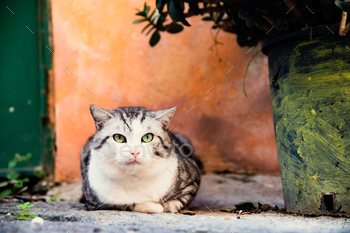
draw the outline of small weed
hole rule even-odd
[[[33,207],[33,204],[29,204],[29,202],[27,202],[21,205],[17,205],[17,207],[23,209],[22,211],[19,211],[19,215],[15,217],[15,219],[20,220],[29,220],[34,218],[37,217],[37,216],[33,214],[29,214],[30,208]]]
[[[56,202],[60,200],[61,193],[56,194],[55,196],[51,197],[46,201],[48,202]]]
[[[34,169],[29,160],[32,156],[31,152],[26,154],[27,155],[21,155],[17,153],[16,153],[14,157],[9,160],[8,165],[8,172],[6,178],[7,176],[8,181],[1,182],[0,184],[0,188],[4,188],[3,189],[0,193],[0,198],[3,197],[11,195],[14,196],[26,190],[29,187],[25,187],[24,184],[30,181],[28,177],[20,178],[20,173],[15,170],[16,166],[20,163],[22,162],[26,162],[30,168],[33,168],[34,175],[41,179],[45,177],[47,175],[44,171],[40,170]]]

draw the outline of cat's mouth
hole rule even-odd
[[[134,160],[130,162],[125,163],[127,164],[125,165],[132,165],[133,166],[141,164],[141,163],[135,160]]]

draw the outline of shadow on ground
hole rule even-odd
[[[86,233],[95,232],[192,232],[200,233],[211,232],[302,232],[350,232],[350,220],[345,218],[317,217],[312,218],[290,215],[271,211],[259,214],[245,214],[221,212],[220,207],[232,207],[240,201],[257,201],[261,203],[275,205],[281,208],[283,204],[282,190],[280,176],[263,175],[255,176],[228,174],[222,175],[208,174],[203,177],[200,190],[191,207],[197,214],[192,216],[180,214],[147,214],[119,211],[87,211],[77,200],[81,194],[81,181],[53,188],[49,194],[54,195],[61,193],[61,198],[67,200],[58,202],[36,202],[30,212],[37,215],[45,220],[43,225],[34,224],[29,221],[19,221],[13,219],[19,210],[16,203],[0,203],[0,232],[82,232]]]
[[[270,204],[274,206],[277,205],[282,209],[284,206],[281,179],[279,175],[256,175],[222,174],[221,175],[215,174],[202,175],[201,185],[195,200],[192,203],[191,207],[210,206],[233,206],[238,203],[244,201],[258,201],[262,203]],[[81,180],[76,182],[68,184],[63,184],[60,186],[54,188],[48,192],[48,195],[53,196],[60,194],[60,198],[63,200],[76,200],[80,198],[81,194]]]

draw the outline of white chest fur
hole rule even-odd
[[[90,186],[91,186],[101,201],[108,204],[125,204],[142,203],[148,201],[158,202],[168,191],[173,184],[175,179],[177,164],[177,160],[174,156],[163,160],[157,167],[153,167],[152,171],[143,170],[142,172],[129,172],[127,175],[125,171],[116,172],[112,175],[105,172],[104,166],[110,166],[106,165],[102,166],[98,159],[99,156],[92,154],[88,174]],[[155,174],[154,169],[158,170]]]

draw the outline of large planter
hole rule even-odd
[[[276,140],[283,187],[284,198],[287,212],[315,215],[327,215],[350,216],[350,34],[346,37],[339,37],[338,32],[339,25],[329,25],[311,29],[312,28],[273,37],[263,43],[263,53],[268,54],[270,86]]]

